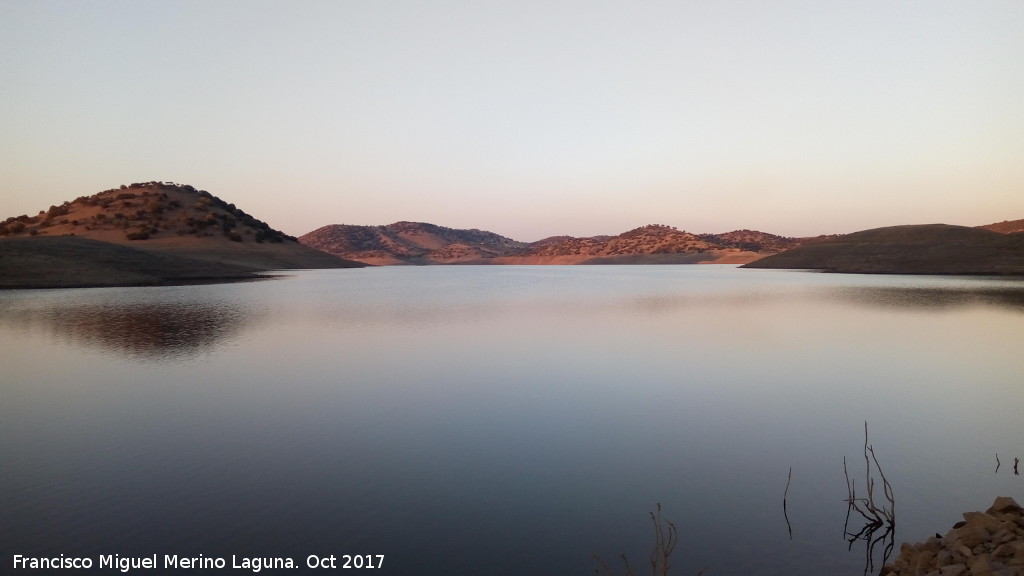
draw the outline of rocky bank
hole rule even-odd
[[[904,543],[896,560],[882,569],[880,576],[1024,576],[1024,511],[1011,497],[998,497],[986,512],[968,512],[963,514],[965,520],[957,523],[944,537],[935,536],[922,543],[914,544]]]

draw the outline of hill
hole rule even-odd
[[[0,239],[0,288],[29,288],[163,285],[231,281],[257,278],[258,269],[247,266],[217,263],[138,249],[109,242],[74,236],[37,236]]]
[[[1024,232],[1024,219],[1021,220],[1005,221],[982,226],[978,227],[981,228],[1002,233],[1017,233]]]
[[[299,237],[299,242],[328,253],[370,264],[383,265],[404,263],[409,264],[430,264],[478,261],[515,253],[524,249],[528,245],[493,233],[475,229],[463,230],[449,228],[432,224],[403,221],[381,226],[335,225],[325,226]]]
[[[0,224],[0,286],[64,286],[174,283],[202,279],[251,277],[256,271],[276,269],[352,267],[362,265],[309,247],[215,196],[191,186],[157,182],[149,182],[120,187],[55,205],[35,216],[24,215],[8,218]],[[134,274],[135,267],[146,272]]]
[[[614,236],[575,237],[557,236],[530,243],[520,242],[489,232],[478,230],[459,230],[423,223],[399,222],[384,226],[329,225],[299,237],[299,241],[329,253],[374,264],[531,264],[694,263],[703,262],[742,263],[798,245],[799,240],[744,229],[723,234],[694,234],[663,225],[648,225]]]
[[[832,272],[894,274],[950,274],[1015,275],[1024,274],[1024,234],[1005,234],[982,227],[975,228],[942,224],[896,226],[867,230],[807,243],[799,247],[746,264],[745,268],[814,269]]]

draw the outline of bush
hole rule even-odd
[[[66,215],[69,211],[69,207],[68,202],[60,206],[51,205],[49,209],[46,214],[46,219],[51,219],[58,216]]]

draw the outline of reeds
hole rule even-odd
[[[869,524],[895,526],[895,505],[892,487],[883,472],[873,448],[868,442],[868,427],[866,421],[865,428],[864,456],[866,468],[866,497],[857,497],[856,492],[855,481],[851,481],[848,471],[845,456],[843,463],[848,489],[848,497],[847,501],[851,509],[859,513],[867,520]],[[881,480],[886,502],[878,505],[875,500],[876,479],[873,470],[873,466]]]
[[[649,557],[650,572],[651,576],[667,576],[671,567],[670,557],[677,547],[678,541],[678,529],[672,521],[662,521],[661,514],[661,504],[658,502],[656,512],[649,513],[655,530],[655,543]],[[600,566],[594,570],[598,576],[615,576],[615,572],[610,565],[599,556],[594,554],[594,558]],[[622,576],[637,576],[625,553],[619,555],[624,565],[625,571]],[[697,572],[697,576],[704,574],[705,568]]]
[[[866,495],[861,497],[857,496],[855,481],[850,479],[845,456],[843,462],[848,490],[848,506],[846,522],[844,526],[844,536],[850,537],[849,542],[851,549],[855,541],[862,540],[866,542],[866,555],[865,574],[874,570],[874,549],[881,542],[885,542],[882,557],[883,564],[887,561],[894,547],[895,517],[895,502],[892,488],[879,463],[873,447],[868,441],[868,427],[865,421],[865,439],[863,451],[866,469]],[[853,533],[848,530],[850,515],[854,510],[865,519],[866,523],[859,532]],[[875,489],[877,485],[875,471],[881,481],[885,502],[878,504],[875,499]],[[876,531],[885,528],[881,535],[875,537]]]

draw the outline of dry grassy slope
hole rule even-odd
[[[978,227],[981,228],[1002,233],[1015,233],[1024,232],[1024,219],[1019,219],[1021,220],[1004,221]]]
[[[747,264],[747,268],[815,269],[835,272],[905,274],[974,274],[1017,275],[1024,274],[1024,234],[1004,234],[985,229],[940,224],[885,227],[853,233],[806,245]]]
[[[255,269],[320,268],[352,267],[362,265],[308,247],[230,204],[208,193],[186,185],[151,182],[126,186],[75,199],[32,216],[25,215],[9,218],[0,225],[0,238],[38,238],[70,235],[112,243],[150,252],[183,257],[231,266],[240,266]]]
[[[382,226],[330,225],[322,227],[300,237],[298,241],[326,252],[372,264],[396,264],[405,263],[424,264],[451,263],[482,260],[519,252],[527,245],[494,233],[474,229],[462,230],[425,223],[404,221]]]
[[[479,230],[456,230],[423,223],[401,222],[385,226],[328,225],[301,237],[300,241],[328,252],[374,264],[416,263],[421,264],[457,263],[478,264],[548,264],[683,263],[716,262],[741,263],[753,260],[764,254],[786,249],[797,244],[796,240],[749,230],[743,230],[717,235],[696,235],[667,226],[651,225],[638,228],[616,236],[600,236],[581,238],[558,236],[527,244]]]
[[[250,279],[255,277],[256,268],[238,265],[223,264],[138,249],[128,246],[76,236],[0,237],[0,288],[38,288],[155,285]]]
[[[636,256],[649,255],[674,255],[671,259],[658,256],[658,260],[683,262],[720,261],[725,255],[743,252],[774,252],[790,248],[797,244],[797,240],[750,230],[742,230],[721,234],[694,234],[663,225],[647,225],[616,236],[602,236],[586,238],[560,237],[556,239],[546,239],[534,245],[527,255],[544,256],[557,256],[580,255],[599,260],[586,263],[600,263],[607,259],[616,260],[644,260]]]

